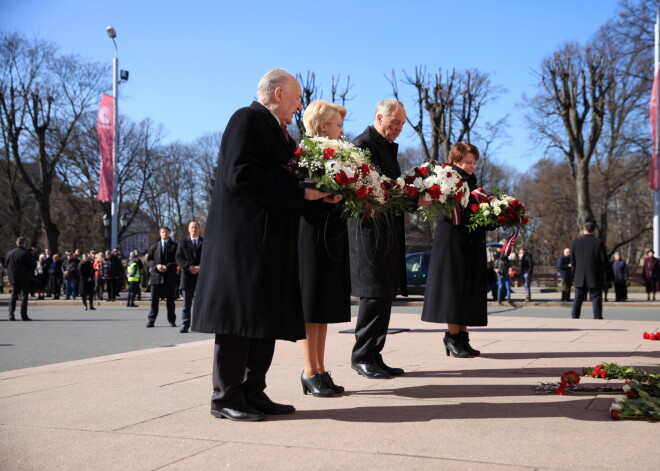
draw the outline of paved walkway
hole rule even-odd
[[[445,470],[588,470],[657,470],[660,426],[656,423],[610,420],[608,409],[613,397],[536,395],[531,387],[541,382],[557,381],[563,372],[607,361],[659,371],[660,343],[642,339],[642,332],[660,330],[660,321],[635,321],[491,317],[489,327],[472,329],[473,346],[482,350],[482,357],[469,359],[446,357],[441,343],[442,325],[428,324],[395,311],[390,326],[404,325],[413,330],[389,336],[384,355],[389,364],[406,368],[404,377],[381,381],[369,380],[355,374],[348,364],[353,336],[337,332],[348,324],[330,325],[326,363],[337,383],[348,389],[342,397],[321,399],[302,395],[299,380],[302,362],[299,344],[278,342],[267,391],[274,400],[294,404],[299,411],[290,416],[269,417],[261,423],[237,423],[214,418],[209,414],[211,386],[212,340],[203,341],[0,373],[0,469],[4,471],[24,470],[189,470],[212,469],[268,470],[440,469]]]

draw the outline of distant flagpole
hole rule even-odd
[[[656,258],[660,253],[660,169],[658,152],[660,144],[660,107],[658,102],[659,94],[658,74],[660,69],[660,5],[656,12],[655,34],[654,75],[654,85],[652,93],[656,95],[651,100],[655,99],[655,117],[654,138],[653,161],[651,168],[655,170],[654,201],[653,234],[653,247]]]

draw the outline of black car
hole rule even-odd
[[[426,287],[426,283],[428,272],[429,263],[431,252],[422,252],[407,255],[406,258],[407,285],[409,294],[424,294]]]

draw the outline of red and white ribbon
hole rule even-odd
[[[455,225],[459,225],[461,221],[461,215],[460,210],[458,206],[454,206],[451,211],[452,219],[452,224]]]
[[[513,248],[516,239],[521,228],[517,227],[514,230],[514,231],[510,237],[505,241],[501,249],[501,254],[507,256],[509,256]]]
[[[478,202],[479,203],[483,203],[488,202],[491,198],[492,200],[492,196],[487,195],[487,193],[481,188],[477,188],[471,192],[471,194]]]

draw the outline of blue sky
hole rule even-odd
[[[416,65],[425,65],[429,70],[477,68],[492,75],[492,81],[509,91],[485,112],[484,119],[494,121],[509,114],[509,142],[499,148],[498,159],[524,172],[542,155],[531,140],[520,104],[523,93],[533,94],[537,80],[535,74],[543,58],[568,41],[585,41],[619,10],[617,0],[423,0],[366,2],[361,0],[320,2],[300,1],[199,1],[177,2],[142,0],[101,2],[85,0],[0,0],[0,30],[21,32],[57,43],[65,53],[76,53],[89,60],[111,63],[115,50],[104,29],[108,24],[116,28],[120,68],[130,70],[130,81],[120,86],[120,112],[135,121],[148,117],[165,126],[167,142],[179,140],[187,143],[206,133],[222,130],[235,109],[248,105],[255,95],[256,83],[268,68],[283,67],[295,74],[314,71],[327,99],[332,75],[351,76],[353,100],[347,103],[350,119],[344,124],[347,132],[357,134],[372,122],[375,102],[392,95],[391,87],[385,77],[394,69],[400,77],[402,69],[412,72]],[[407,127],[398,140],[403,147],[417,146],[417,136]],[[412,91],[400,85],[401,98],[412,106]]]

